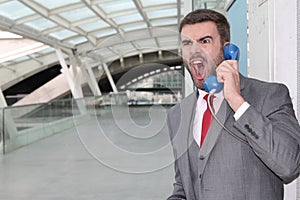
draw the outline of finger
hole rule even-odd
[[[239,76],[239,71],[237,70],[238,66],[237,65],[237,61],[231,60],[226,60],[219,65],[216,70],[217,77],[219,78],[218,80],[223,82],[227,79],[233,78],[237,76]]]
[[[224,78],[222,74],[222,71],[219,67],[216,71],[217,77],[218,82],[223,83],[224,82]]]
[[[224,64],[227,64],[225,65],[229,67],[229,69],[233,69],[234,71],[238,71],[238,61],[236,60],[226,60],[225,59]]]

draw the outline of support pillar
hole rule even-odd
[[[62,67],[62,72],[65,76],[70,89],[74,99],[79,99],[81,98],[83,100],[75,100],[76,103],[81,114],[86,114],[87,112],[87,111],[83,97],[83,93],[81,88],[81,84],[77,84],[77,88],[75,82],[68,68],[64,58],[61,49],[56,49],[56,52],[60,63]]]
[[[65,76],[67,80],[69,86],[72,94],[75,99],[79,98],[83,98],[83,94],[80,86],[80,90],[79,87],[75,87],[75,81],[74,81],[72,76],[68,68],[62,53],[61,49],[56,49],[56,51],[60,64],[62,67],[62,72]]]
[[[103,67],[110,83],[114,93],[118,93],[118,91],[113,79],[106,63],[103,63]]]
[[[71,76],[74,82],[74,87],[76,92],[77,91],[80,97],[78,98],[80,98],[84,97],[81,85],[82,81],[82,69],[78,66],[81,66],[81,62],[77,56],[76,55],[72,55],[68,58],[70,58],[70,62],[71,64],[69,72],[70,72],[71,69]]]
[[[86,63],[84,63],[83,66],[86,70],[85,72],[85,76],[89,85],[89,86],[93,92],[94,96],[101,96],[102,94],[100,89],[96,78],[93,72],[90,64]]]
[[[5,140],[8,140],[13,138],[17,136],[17,129],[12,117],[9,111],[11,110],[7,109],[4,108],[7,108],[7,103],[4,96],[1,87],[0,89],[0,124],[0,133],[1,131],[0,138],[0,153],[5,153]]]

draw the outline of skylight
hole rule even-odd
[[[134,2],[133,4],[132,0],[114,0],[114,1],[102,3],[98,4],[105,12],[109,14],[110,13],[115,13],[121,11],[132,9],[134,9],[136,8]]]
[[[77,27],[79,27],[85,31],[88,32],[99,29],[101,29],[109,27],[109,25],[105,22],[101,20],[98,20],[90,23],[82,24]]]
[[[72,10],[58,14],[69,21],[73,22],[76,21],[87,18],[88,17],[95,16],[95,15],[92,11],[85,7],[86,8],[81,8]]]
[[[77,33],[67,30],[68,29],[64,29],[56,32],[51,33],[50,36],[52,36],[60,40],[62,40],[69,37],[77,35],[75,34]]]
[[[34,14],[34,11],[33,11],[29,8],[25,6],[21,3],[18,1],[10,1],[0,4],[0,15],[2,15],[12,20],[20,19],[20,18]]]
[[[147,14],[150,19],[161,18],[165,17],[176,16],[177,14],[177,8],[173,8],[175,9],[169,9],[155,10],[147,12]]]
[[[135,14],[124,15],[113,18],[113,19],[118,25],[128,23],[137,21],[142,20],[143,20],[142,16],[138,13],[133,13]]]
[[[49,20],[45,18],[39,18],[39,19],[25,23],[25,25],[27,25],[37,30],[42,31],[46,29],[51,28],[55,26],[56,26],[56,24]]]
[[[49,9],[54,9],[59,7],[66,6],[66,5],[76,3],[81,1],[79,0],[32,0],[48,8]]]

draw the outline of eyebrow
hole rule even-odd
[[[203,37],[202,37],[196,40],[197,42],[202,41],[209,38],[209,39],[213,39],[213,37],[208,35]],[[193,42],[192,41],[191,39],[184,39],[186,40],[182,40],[181,43]]]
[[[208,35],[209,36],[205,36],[200,38],[195,41],[199,42],[197,41],[202,41],[209,38],[209,39],[213,39],[213,37]]]
[[[184,39],[186,40],[182,40],[181,43],[193,42],[192,41],[191,39]]]

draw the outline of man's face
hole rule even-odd
[[[206,78],[210,75],[215,74],[215,70],[217,66],[223,61],[223,45],[221,45],[221,39],[216,26],[215,23],[209,21],[195,24],[191,24],[184,25],[182,29],[181,34],[182,55],[184,63],[191,75],[193,79],[194,83],[198,88],[203,89],[204,82]]]

